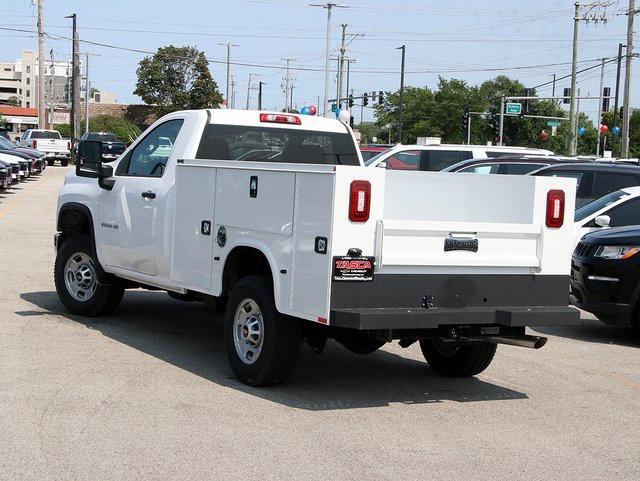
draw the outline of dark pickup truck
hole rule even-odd
[[[125,143],[119,141],[115,135],[109,132],[88,132],[83,135],[76,144],[74,150],[74,158],[76,157],[79,147],[83,142],[90,141],[96,141],[101,143],[102,161],[105,162],[110,162],[116,159],[125,151],[126,147]]]

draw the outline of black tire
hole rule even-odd
[[[485,370],[491,363],[496,352],[497,344],[485,342],[478,344],[450,346],[442,341],[435,339],[421,339],[420,346],[425,359],[432,369],[440,374],[451,377],[468,377],[476,375]]]
[[[238,379],[245,384],[253,386],[264,386],[277,384],[285,380],[292,372],[298,356],[301,340],[301,326],[299,321],[282,315],[276,310],[271,279],[263,276],[248,276],[240,280],[233,289],[228,301],[225,315],[224,328],[225,341],[228,358],[232,369]],[[262,337],[260,345],[261,349],[255,360],[247,362],[243,361],[236,347],[234,329],[236,317],[236,313],[247,299],[254,301],[257,305],[260,311],[263,327]]]
[[[52,159],[47,159],[46,161],[48,166],[53,166],[55,161]]]
[[[68,166],[69,162],[69,160],[65,158],[60,160],[61,166],[65,167]]]
[[[120,303],[124,294],[124,288],[116,283],[110,284],[103,283],[105,275],[95,257],[90,240],[87,236],[78,236],[67,239],[60,248],[56,257],[54,271],[55,286],[60,300],[69,311],[74,314],[92,317],[104,316],[112,312]],[[93,294],[85,300],[77,300],[71,293],[65,281],[65,267],[72,256],[76,256],[82,254],[89,258],[97,281]]]

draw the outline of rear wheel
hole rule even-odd
[[[46,161],[48,166],[53,166],[54,164],[54,160],[52,159],[47,159],[47,161]]]
[[[68,166],[69,162],[69,160],[65,158],[63,159],[61,159],[60,164],[61,162],[61,166],[65,167]]]
[[[71,237],[63,243],[58,252],[55,263],[54,276],[56,289],[60,299],[67,309],[74,314],[96,317],[108,314],[118,306],[124,294],[124,290],[122,286],[115,284],[107,284],[101,283],[99,278],[100,268],[93,252],[89,238],[85,236]]]
[[[497,347],[494,343],[483,342],[478,344],[463,345],[452,342],[446,342],[439,339],[421,339],[420,346],[423,354],[430,367],[442,375],[453,377],[467,377],[477,375],[486,369],[491,363],[494,357]]]
[[[260,276],[251,276],[241,279],[233,290],[228,300],[225,317],[225,343],[230,364],[237,378],[243,383],[254,386],[274,385],[283,381],[291,374],[297,360],[301,337],[301,327],[298,321],[282,315],[276,310],[273,294],[273,288],[269,278]]]

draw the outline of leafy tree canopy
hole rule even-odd
[[[152,56],[146,57],[141,61],[137,70],[138,79],[134,93],[139,96],[148,104],[157,106],[158,116],[177,110],[207,108],[216,108],[223,100],[216,83],[213,79],[204,53],[193,47],[176,47],[171,45],[160,49]]]

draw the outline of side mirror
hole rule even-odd
[[[594,223],[598,226],[604,228],[608,228],[610,225],[610,220],[611,222],[610,216],[606,215],[599,215],[601,216],[597,216],[594,220]]]
[[[76,173],[79,177],[98,178],[100,177],[101,165],[101,142],[95,141],[87,141],[82,143],[78,147],[78,152],[76,160]]]
[[[379,163],[377,167],[385,169],[387,168],[387,162],[385,161],[383,161]]]

